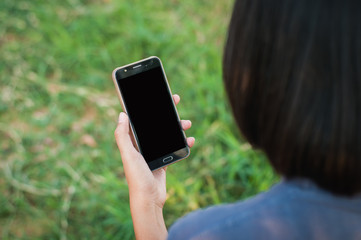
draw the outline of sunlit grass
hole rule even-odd
[[[130,239],[134,238],[129,209],[127,187],[113,133],[120,107],[110,75],[114,68],[155,54],[162,59],[173,92],[181,95],[181,103],[178,108],[182,118],[191,119],[194,125],[186,134],[195,136],[197,141],[189,158],[168,168],[168,199],[164,210],[167,225],[171,225],[176,219],[192,210],[214,204],[239,200],[268,188],[276,179],[263,155],[251,150],[250,146],[241,140],[227,105],[222,83],[221,62],[223,44],[233,1],[145,1],[77,0],[53,1],[1,0],[0,5],[0,71],[0,145],[1,152],[0,170],[0,239]]]

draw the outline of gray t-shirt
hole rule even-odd
[[[361,194],[352,198],[340,196],[336,196],[319,188],[310,181],[306,180],[298,179],[296,180],[282,181],[274,186],[268,191],[247,200],[231,204],[210,207],[206,209],[193,212],[180,219],[170,228],[168,239],[174,240],[183,239],[265,239],[270,240],[275,239],[279,240],[292,239],[315,239],[319,240],[326,239],[340,239],[344,240],[361,239]]]

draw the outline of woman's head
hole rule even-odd
[[[351,195],[361,191],[361,2],[354,0],[306,0],[300,1],[278,0],[274,1],[262,0],[238,0],[235,4],[226,45],[223,65],[225,86],[236,121],[242,133],[252,145],[263,150],[268,156],[274,168],[281,174],[289,178],[298,177],[307,177],[322,187],[335,193]]]

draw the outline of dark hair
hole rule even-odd
[[[336,194],[351,195],[361,192],[361,2],[354,0],[303,0],[299,1],[279,0],[274,1],[264,0],[238,0],[235,4],[225,49],[223,66],[225,86],[236,122],[246,139],[255,147],[265,152],[276,171],[287,178],[304,177],[312,180],[321,187]]]

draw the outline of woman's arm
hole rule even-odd
[[[141,154],[137,151],[132,142],[129,130],[129,121],[127,115],[122,112],[119,116],[118,126],[115,131],[115,138],[120,152],[125,174],[129,189],[130,207],[136,239],[166,239],[167,235],[167,231],[163,217],[163,206],[166,200],[166,167],[157,170],[152,172]],[[192,123],[188,120],[182,120],[181,122],[184,130],[190,129]],[[191,137],[187,138],[188,146],[192,147],[194,143],[195,139]],[[179,95],[174,95],[173,98],[176,104],[178,104],[180,100]]]

